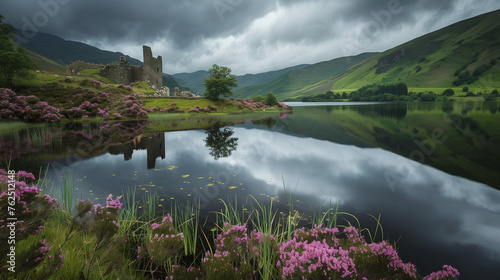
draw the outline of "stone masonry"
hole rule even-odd
[[[108,78],[120,84],[128,85],[133,82],[142,81],[147,81],[153,89],[160,89],[163,85],[163,80],[162,57],[153,58],[151,48],[147,46],[143,46],[143,56],[144,66],[130,66],[126,57],[120,57],[119,65],[109,64],[105,66],[79,61],[77,61],[72,64],[67,66],[66,71],[68,75],[77,75],[83,69],[101,69],[100,75]]]

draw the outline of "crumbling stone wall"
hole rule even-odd
[[[143,59],[144,63],[143,70],[143,76],[144,80],[149,82],[152,87],[156,89],[160,89],[163,85],[162,57],[160,56],[153,58],[151,48],[148,46],[143,46]]]
[[[126,57],[121,57],[118,65],[109,64],[105,66],[79,61],[67,66],[66,71],[67,75],[78,75],[81,70],[86,69],[101,69],[100,75],[108,78],[120,84],[128,85],[133,82],[142,81],[147,81],[152,88],[157,89],[161,89],[163,85],[163,80],[162,57],[153,58],[151,48],[147,46],[143,46],[144,66],[130,66]]]
[[[110,64],[106,65],[100,72],[100,75],[108,78],[118,83],[126,85],[130,84],[132,81],[131,69],[130,65],[129,65],[126,57],[120,57],[120,60],[118,65],[114,65]]]
[[[82,61],[78,60],[78,61],[66,66],[66,75],[78,75],[81,70],[86,69],[102,69],[103,67],[103,65],[91,63],[89,63]]]

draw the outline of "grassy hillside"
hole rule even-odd
[[[281,100],[291,97],[302,95],[309,95],[324,92],[328,90],[332,87],[333,83],[327,79],[342,72],[350,67],[359,63],[375,55],[377,53],[365,53],[356,56],[339,58],[311,65],[305,68],[291,71],[286,73],[271,81],[260,85],[240,88],[234,90],[234,96],[238,98],[249,97],[260,95],[265,95],[271,91]]]
[[[266,83],[271,81],[288,72],[293,70],[302,69],[308,66],[310,66],[305,64],[295,66],[282,69],[279,70],[256,74],[247,74],[235,77],[238,82],[238,86],[235,90],[242,87],[258,85]],[[171,75],[183,86],[188,87],[192,89],[196,94],[202,95],[205,91],[204,83],[204,79],[209,77],[208,71],[202,70],[196,72],[190,73],[182,73]]]
[[[105,51],[80,42],[65,40],[59,37],[50,34],[39,32],[32,38],[23,40],[22,31],[18,30],[16,40],[20,45],[29,50],[61,64],[71,64],[77,60],[81,60],[87,62],[99,64],[107,64],[115,61],[119,61],[120,56],[126,56],[130,65],[142,65],[142,62],[118,52]]]
[[[54,61],[39,54],[29,50],[26,50],[26,52],[33,60],[37,65],[37,69],[56,73],[64,73],[66,69],[65,65],[62,64]]]
[[[472,89],[498,87],[500,86],[500,67],[494,60],[500,60],[500,21],[500,10],[492,12],[459,22],[415,39],[379,54],[350,69],[334,78],[332,90],[354,90],[368,84],[379,83],[405,82],[411,88],[433,88],[462,87],[467,86]],[[456,82],[460,75],[464,75],[467,70],[471,76],[477,71],[476,78],[460,84]]]

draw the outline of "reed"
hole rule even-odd
[[[179,231],[183,233],[184,251],[186,255],[193,255],[197,253],[198,232],[199,228],[200,205],[198,200],[198,205],[194,205],[188,201],[186,205],[180,205],[176,203],[171,210],[171,213],[173,213],[173,219],[175,228]]]

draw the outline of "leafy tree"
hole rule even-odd
[[[463,87],[462,91],[463,89],[463,92],[468,92],[469,91],[469,87]]]
[[[265,103],[267,105],[271,106],[278,105],[278,100],[276,96],[275,96],[273,92],[269,92],[266,98]]]
[[[221,93],[224,97],[228,97],[232,95],[232,91],[231,87],[238,87],[237,83],[236,76],[231,74],[231,69],[227,67],[221,66],[215,64],[208,71],[211,77],[204,79],[204,85],[206,89],[204,96],[212,100],[218,100]]]
[[[425,93],[421,95],[419,99],[424,102],[435,101],[437,97],[436,96],[434,93],[430,92],[429,93]]]
[[[0,77],[5,83],[8,86],[12,85],[13,79],[15,77],[30,77],[28,70],[33,69],[37,66],[30,57],[26,53],[24,49],[15,44],[11,38],[15,29],[13,26],[7,23],[3,23],[3,16],[0,15]]]
[[[445,96],[450,96],[454,95],[454,90],[449,88],[447,89],[443,92],[444,97]]]

